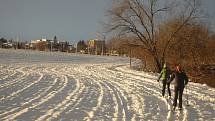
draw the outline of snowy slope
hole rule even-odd
[[[176,120],[183,120],[187,121],[200,120],[215,120],[215,89],[199,84],[189,83],[187,89],[187,95],[185,90],[183,107],[184,108],[182,112],[177,111],[173,113],[171,110],[171,99],[167,100],[161,97],[161,88],[156,80],[158,74],[147,73],[131,70],[128,67],[128,58],[107,57],[83,55],[79,55],[60,53],[48,53],[32,51],[24,52],[26,51],[0,50],[0,120],[37,120],[37,121],[52,120],[115,120],[119,121],[124,120],[157,120],[162,121],[167,120],[171,121]],[[186,105],[186,97],[189,96],[189,106]]]

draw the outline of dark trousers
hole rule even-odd
[[[179,97],[179,108],[182,108],[182,98],[184,87],[175,87],[174,92],[175,93],[174,96],[173,106],[176,107],[177,105],[177,100]]]
[[[169,94],[169,96],[171,96],[170,85],[170,83],[167,83],[166,80],[162,80],[163,84],[162,92],[162,96],[166,95],[165,94],[166,86]]]

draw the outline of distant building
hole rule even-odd
[[[29,49],[31,49],[43,51],[55,51],[68,52],[69,50],[69,42],[66,41],[64,42],[57,41],[56,39],[54,40],[42,39],[38,39],[40,40],[32,40],[29,44],[25,45],[29,47]]]
[[[65,41],[66,42],[59,42],[58,45],[58,50],[62,52],[68,52],[69,48],[69,42]]]
[[[10,42],[7,42],[2,44],[2,48],[12,48],[13,46],[14,45]]]
[[[52,48],[49,47],[49,42],[50,44],[51,40],[44,39],[41,39],[37,40],[32,40],[27,46],[31,49],[43,51],[48,51]]]
[[[13,41],[12,40],[8,40],[4,38],[0,38],[0,47],[3,48],[12,48],[13,46]]]
[[[87,42],[87,46],[88,50],[87,50],[89,54],[102,55],[106,54],[105,53],[106,48],[105,50],[106,46],[105,48],[105,41],[101,40],[94,39],[92,40],[88,40]]]

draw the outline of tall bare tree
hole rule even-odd
[[[115,0],[114,4],[110,11],[108,12],[111,19],[109,26],[109,31],[116,31],[123,35],[125,34],[137,37],[141,44],[137,45],[142,47],[145,52],[152,56],[157,71],[161,70],[163,62],[165,61],[166,54],[166,50],[169,46],[169,44],[175,36],[178,31],[184,27],[188,23],[196,17],[196,0],[169,0],[172,2],[166,2],[166,3],[156,0]],[[168,37],[164,47],[163,47],[161,52],[162,53],[158,52],[157,45],[158,40],[157,35],[159,31],[159,27],[161,23],[168,20],[174,18],[180,20],[180,25],[176,26],[175,30],[170,33]]]

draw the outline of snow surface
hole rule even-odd
[[[100,120],[114,120],[118,121],[143,120],[152,120],[167,121],[180,120],[188,121],[199,120],[197,121],[215,120],[215,89],[207,86],[193,83],[189,83],[184,92],[183,103],[183,111],[177,111],[173,112],[170,110],[172,107],[172,99],[166,99],[161,97],[161,88],[157,81],[158,74],[136,71],[128,69],[128,58],[82,55],[54,52],[55,53],[47,52],[29,51],[19,50],[8,50],[0,49],[0,120],[34,120],[38,121],[51,120]],[[189,105],[187,107],[187,95]],[[172,94],[173,92],[173,87],[171,86]]]

